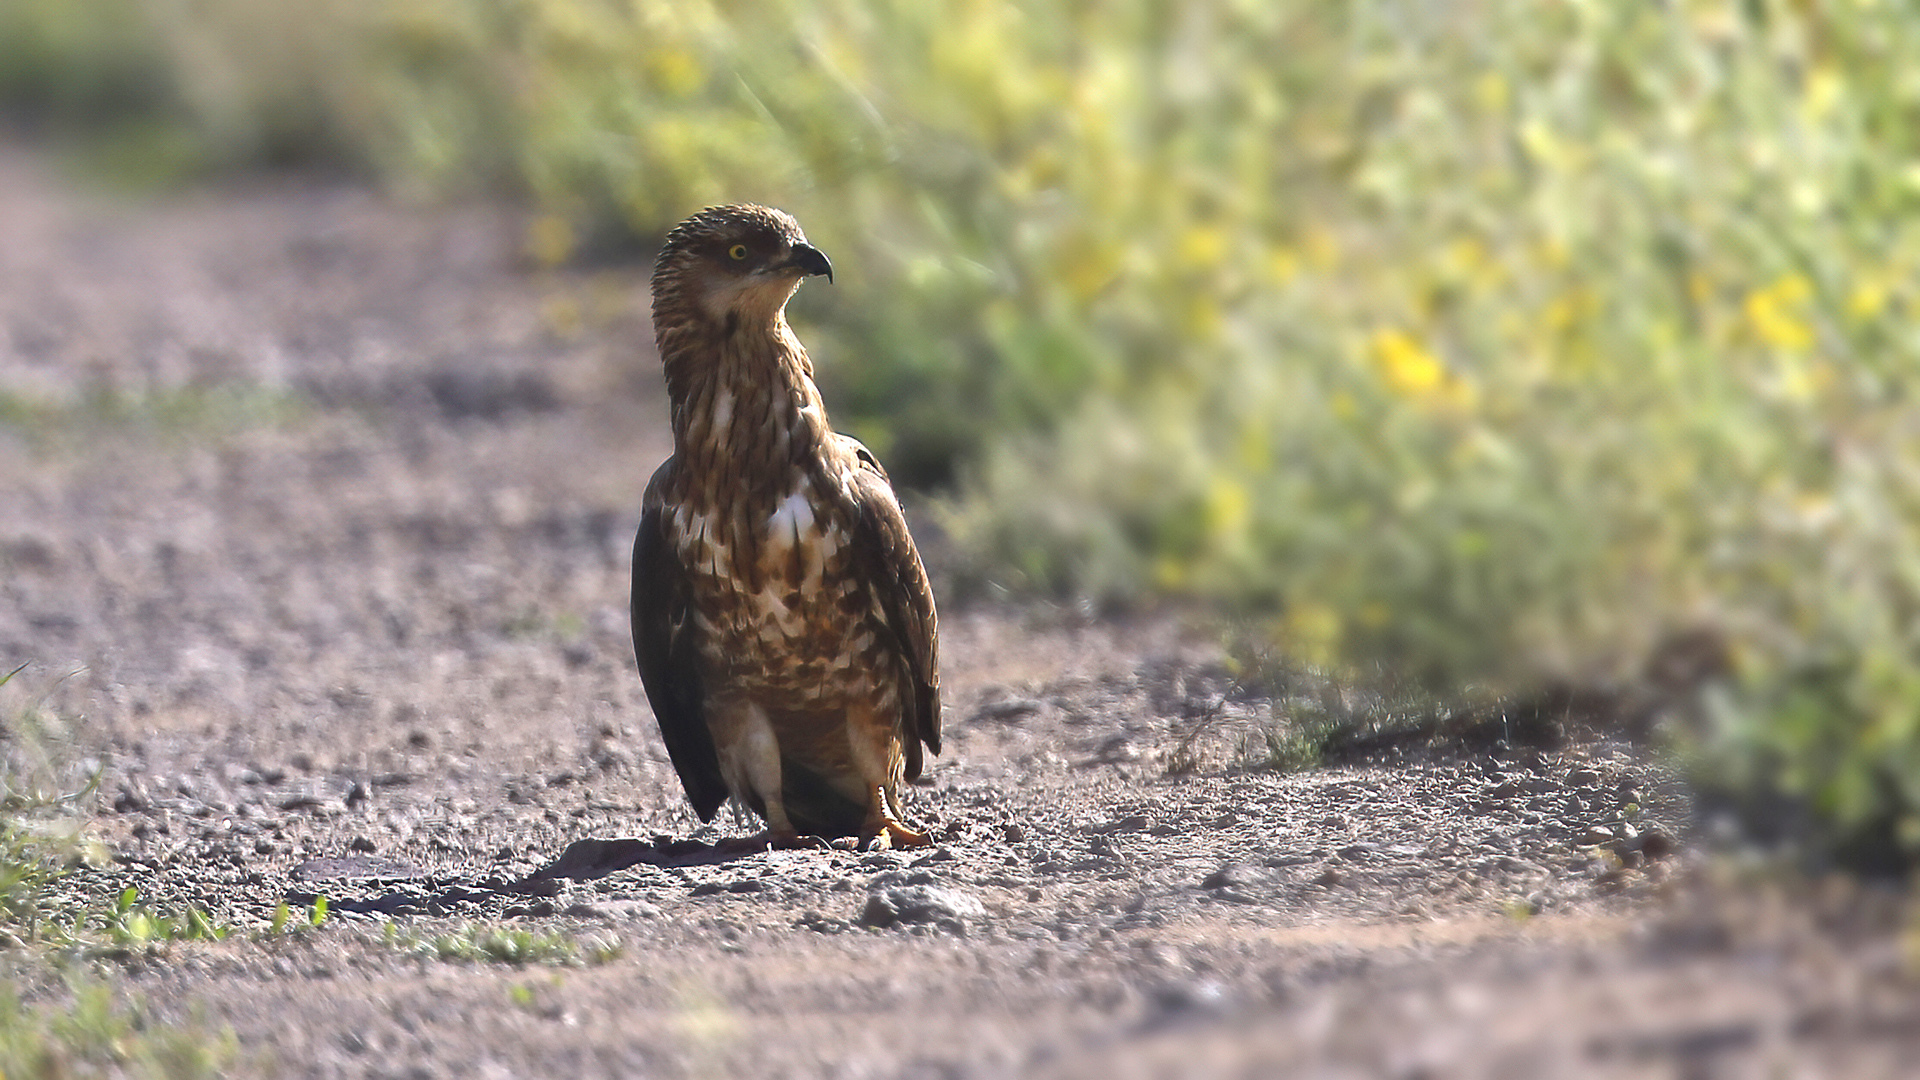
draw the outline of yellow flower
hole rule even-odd
[[[1750,327],[1759,340],[1772,347],[1789,350],[1805,350],[1814,344],[1814,330],[1808,309],[1813,295],[1812,283],[1803,275],[1789,274],[1768,285],[1749,293],[1744,304],[1744,312]]]
[[[1184,230],[1179,236],[1175,250],[1177,260],[1182,266],[1190,268],[1210,268],[1219,264],[1225,259],[1228,247],[1228,235],[1225,229],[1215,226],[1194,226]]]
[[[1542,313],[1542,320],[1549,332],[1558,335],[1574,329],[1595,306],[1591,293],[1585,289],[1577,287],[1553,297]]]
[[[706,74],[699,59],[690,52],[683,49],[667,48],[648,52],[645,61],[647,72],[655,86],[664,93],[676,97],[689,96],[705,82]]]
[[[1277,247],[1268,254],[1267,261],[1268,276],[1273,281],[1280,284],[1290,283],[1300,273],[1302,261],[1298,252],[1286,247]]]
[[[1251,519],[1251,498],[1247,487],[1238,481],[1224,477],[1216,477],[1207,489],[1205,500],[1205,513],[1208,530],[1214,536],[1230,540],[1240,537],[1246,530]]]
[[[1397,329],[1387,329],[1376,332],[1371,343],[1374,364],[1381,378],[1389,389],[1402,396],[1426,405],[1447,405],[1467,407],[1473,403],[1474,393],[1471,386],[1447,370],[1441,361],[1410,334]]]
[[[1806,77],[1803,104],[1803,109],[1808,119],[1818,122],[1826,119],[1833,113],[1842,96],[1845,86],[1843,77],[1829,64],[1823,64],[1814,68]]]
[[[1488,71],[1477,79],[1474,86],[1474,93],[1483,109],[1491,113],[1503,113],[1508,107],[1511,97],[1509,84],[1503,74],[1495,71]]]
[[[1397,392],[1409,396],[1420,396],[1431,393],[1441,385],[1446,373],[1440,362],[1409,335],[1400,330],[1390,329],[1377,332],[1373,340],[1373,351],[1376,364],[1388,385]]]
[[[1857,282],[1849,292],[1846,304],[1848,314],[1857,321],[1868,322],[1880,317],[1888,306],[1892,291],[1885,276],[1877,274]]]

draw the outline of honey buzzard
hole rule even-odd
[[[748,843],[793,844],[856,834],[881,846],[926,845],[929,837],[905,823],[899,789],[922,772],[922,750],[941,750],[935,607],[930,585],[886,473],[863,444],[831,430],[806,352],[785,321],[784,307],[805,276],[833,274],[826,255],[809,245],[793,217],[765,206],[737,205],[704,209],[670,231],[653,275],[653,320],[670,400],[674,452],[650,479],[635,547],[631,613],[637,660],[666,748],[696,813],[706,822],[727,797],[763,816],[768,828]]]

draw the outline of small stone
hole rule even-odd
[[[607,918],[618,920],[655,919],[662,917],[662,909],[648,901],[640,899],[606,900],[595,905]]]
[[[1234,863],[1226,863],[1207,875],[1201,882],[1201,888],[1216,890],[1243,887],[1260,883],[1261,877],[1255,869],[1244,864]]]
[[[1149,999],[1155,1009],[1163,1015],[1210,1014],[1220,1012],[1227,996],[1222,986],[1214,981],[1176,982],[1164,983],[1150,990]]]
[[[933,885],[908,885],[904,886],[884,886],[870,891],[859,919],[860,925],[880,928],[916,924],[932,924],[964,933],[967,921],[985,916],[984,904],[971,895],[948,887]]]
[[[1031,698],[1012,698],[983,703],[969,719],[969,722],[987,722],[1010,723],[1021,721],[1042,711],[1045,703]]]
[[[1637,839],[1636,846],[1637,851],[1650,861],[1663,858],[1673,853],[1678,848],[1678,843],[1670,833],[1656,826],[1648,827]]]
[[[1569,786],[1579,788],[1588,788],[1597,786],[1600,780],[1600,775],[1596,770],[1586,767],[1574,768],[1567,774],[1566,781]]]

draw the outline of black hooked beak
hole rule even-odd
[[[794,246],[789,253],[788,262],[793,266],[802,270],[806,275],[813,276],[823,275],[828,277],[830,284],[833,279],[833,270],[829,259],[824,253],[809,245],[802,243]]]

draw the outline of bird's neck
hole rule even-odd
[[[790,491],[792,474],[816,459],[829,431],[825,409],[813,381],[810,359],[778,310],[771,319],[756,326],[733,319],[722,325],[694,324],[661,336],[660,345],[670,400],[676,455],[694,472],[709,475],[731,474],[743,480],[745,490],[779,499]]]

